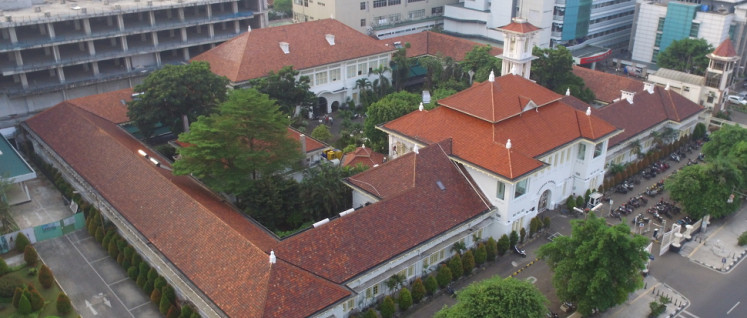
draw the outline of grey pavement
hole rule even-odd
[[[28,187],[31,201],[11,206],[10,213],[13,219],[19,227],[19,229],[23,229],[45,224],[63,219],[73,214],[65,204],[61,194],[54,186],[41,172],[36,179],[30,180],[23,183]]]
[[[689,304],[689,300],[666,284],[658,281],[654,276],[649,276],[644,279],[644,287],[629,295],[628,301],[623,304],[599,314],[599,317],[606,318],[647,317],[651,311],[648,303],[655,301],[659,301],[661,296],[669,298],[671,302],[667,306],[664,315],[670,317],[682,312]]]
[[[743,246],[737,245],[737,239],[739,235],[747,230],[747,205],[743,205],[740,210],[736,213],[720,220],[713,221],[707,228],[705,232],[699,233],[694,236],[692,241],[685,243],[680,251],[680,254],[699,264],[709,269],[727,272],[731,270],[738,265],[747,253],[747,249]]]
[[[70,298],[78,313],[84,318],[113,317],[161,317],[157,308],[134,282],[128,278],[125,271],[100,246],[85,230],[79,230],[63,236],[34,244],[40,257],[53,271],[57,280],[65,292]]]

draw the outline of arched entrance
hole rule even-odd
[[[327,99],[323,97],[318,97],[318,102],[315,108],[314,109],[314,116],[316,117],[327,113]]]
[[[339,107],[339,103],[338,101],[334,101],[331,105],[331,111],[333,112],[337,111]]]
[[[538,204],[538,213],[542,213],[548,209],[548,202],[551,193],[549,189],[544,191],[540,197]]]

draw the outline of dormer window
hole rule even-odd
[[[284,54],[288,54],[290,53],[289,48],[289,43],[287,42],[279,42],[279,45]]]
[[[577,159],[579,160],[583,160],[585,159],[586,145],[582,143],[580,143],[578,149]]]

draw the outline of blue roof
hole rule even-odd
[[[0,133],[0,177],[9,179],[11,183],[16,183],[36,178],[36,174],[30,166],[11,145],[7,139]]]

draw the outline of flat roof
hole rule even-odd
[[[36,178],[36,174],[29,164],[24,160],[16,150],[4,136],[0,134],[0,177],[9,179],[11,183],[18,183]]]

